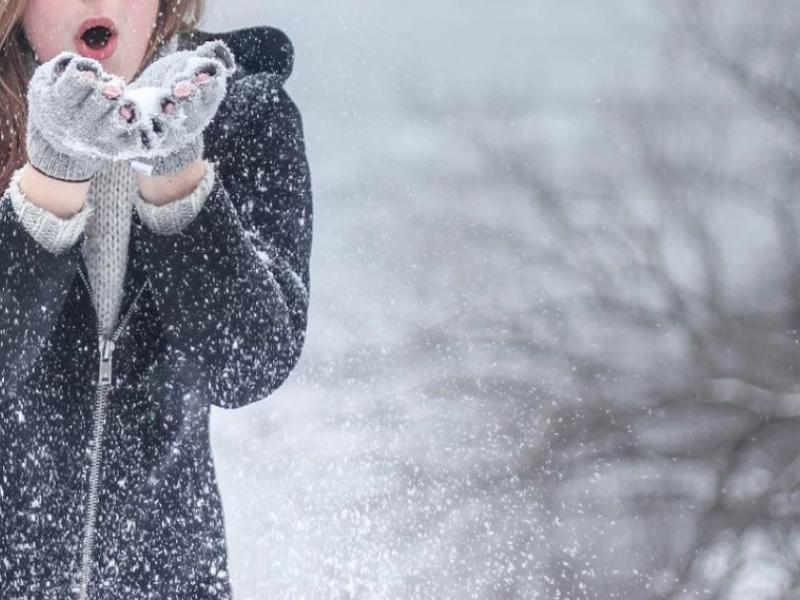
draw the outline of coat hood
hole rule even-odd
[[[238,67],[232,77],[233,81],[249,75],[257,74],[268,75],[267,79],[275,86],[283,85],[292,72],[294,60],[294,51],[292,43],[286,34],[277,28],[266,26],[256,26],[232,31],[215,33],[195,30],[178,34],[178,50],[191,49],[211,40],[221,40],[227,44],[234,54]]]

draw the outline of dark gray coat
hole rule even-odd
[[[209,39],[223,39],[235,53],[240,68],[230,81],[228,95],[204,135],[206,157],[217,166],[218,179],[200,214],[179,234],[162,236],[149,231],[134,212],[120,321],[111,343],[100,334],[81,248],[85,235],[70,250],[57,255],[44,250],[22,227],[6,195],[0,205],[0,526],[0,599],[231,599],[223,515],[210,447],[209,405],[237,408],[266,397],[285,380],[296,363],[304,344],[309,296],[309,264],[312,236],[312,196],[300,113],[282,85],[292,70],[293,50],[289,39],[275,28],[255,27],[222,34],[195,33],[181,37],[179,49],[194,47]]]

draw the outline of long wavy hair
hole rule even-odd
[[[6,189],[14,171],[27,162],[26,139],[27,105],[26,98],[28,81],[31,75],[26,64],[26,56],[32,56],[33,52],[24,33],[22,22],[27,0],[0,0],[0,194]],[[142,64],[146,64],[157,50],[159,45],[176,33],[190,31],[195,28],[202,17],[206,0],[159,0],[159,16],[150,38]]]

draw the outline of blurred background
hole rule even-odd
[[[281,0],[210,2],[202,28],[216,32],[260,24],[281,28],[295,44],[295,71],[286,86],[303,115],[315,202],[309,331],[302,359],[288,381],[272,396],[238,411],[213,410],[212,439],[228,526],[231,574],[238,600],[273,598],[353,599],[800,599],[800,207],[794,196],[800,183],[800,5],[789,0],[549,1],[408,0],[402,3],[344,0],[309,5]]]

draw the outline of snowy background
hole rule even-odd
[[[654,2],[410,0],[403,3],[339,0],[311,5],[277,0],[210,2],[202,28],[213,32],[266,23],[286,31],[296,47],[296,67],[287,87],[303,114],[315,201],[309,332],[302,360],[287,383],[269,398],[238,411],[213,410],[212,438],[228,526],[231,573],[237,598],[428,599],[495,599],[799,598],[800,546],[796,532],[800,465],[798,362],[800,279],[797,197],[800,122],[798,9],[789,1],[770,3],[769,17],[743,0]]]

